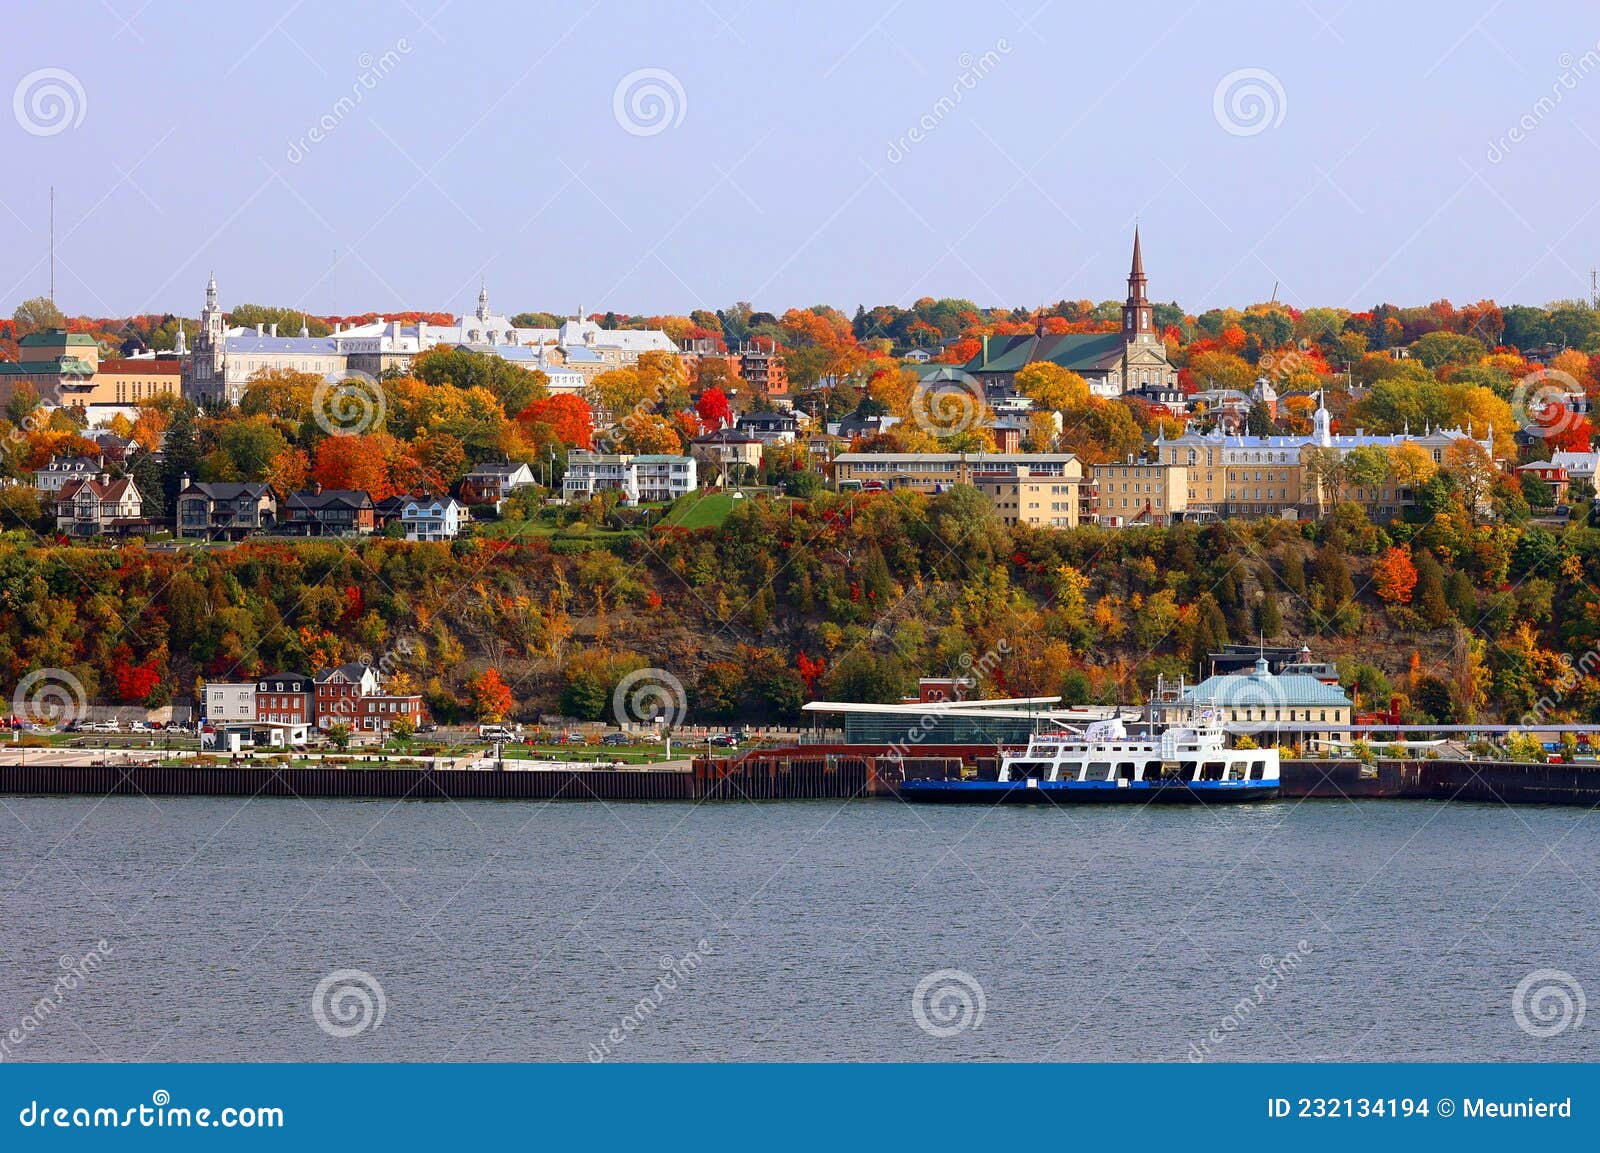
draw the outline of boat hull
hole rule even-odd
[[[1276,799],[1280,786],[1278,781],[1120,782],[1025,782],[914,780],[900,784],[899,793],[904,800],[928,803],[1019,804],[1214,804],[1251,802]]]

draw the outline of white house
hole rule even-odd
[[[256,719],[256,682],[213,682],[207,681],[204,690],[204,718],[214,725],[229,723],[253,723]]]
[[[425,495],[406,499],[401,512],[401,519],[407,541],[428,542],[446,541],[456,538],[462,522],[463,507],[453,497]]]
[[[613,489],[622,491],[627,502],[671,501],[697,488],[696,463],[693,457],[661,454],[604,454],[575,449],[569,451],[566,472],[563,482],[563,494],[566,499],[587,499],[599,492]]]

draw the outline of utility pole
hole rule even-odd
[[[54,188],[52,184],[49,189],[49,296],[53,305],[55,301],[55,266],[54,243]]]

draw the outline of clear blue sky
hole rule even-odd
[[[0,81],[14,115],[0,118],[7,172],[0,188],[0,308],[46,290],[46,185],[57,183],[58,301],[68,313],[197,312],[208,269],[216,268],[225,307],[245,301],[341,312],[469,308],[483,274],[496,307],[676,312],[752,299],[758,308],[910,302],[928,294],[1010,305],[1121,295],[1134,216],[1142,219],[1151,295],[1195,310],[1267,299],[1351,307],[1493,297],[1508,304],[1587,294],[1589,268],[1600,260],[1600,21],[1591,3],[1439,3],[1107,4],[814,2],[798,5],[718,0],[669,4],[410,0],[386,5],[326,0],[264,7],[113,0],[43,4],[11,5],[0,45]],[[655,134],[629,133],[613,111],[618,81],[641,68],[670,72],[671,123]],[[67,68],[83,93],[62,131],[41,112],[15,113],[18,83],[44,68]],[[1265,69],[1270,124],[1219,121],[1215,97],[1224,76]],[[307,136],[325,116],[332,125],[319,144]],[[1523,141],[1504,139],[1527,116]]]

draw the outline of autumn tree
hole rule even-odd
[[[1017,391],[1033,399],[1037,407],[1063,413],[1080,409],[1089,402],[1090,388],[1082,376],[1049,361],[1037,361],[1017,371],[1014,380]]]
[[[1378,596],[1388,604],[1407,604],[1411,602],[1414,589],[1418,582],[1418,574],[1407,549],[1399,546],[1394,546],[1385,550],[1373,565],[1373,582]]]
[[[707,429],[713,431],[732,426],[734,422],[734,416],[726,394],[720,388],[712,387],[702,392],[695,402],[695,411],[700,420]]]
[[[475,716],[483,723],[498,723],[504,720],[515,706],[515,699],[510,688],[506,685],[497,669],[492,666],[468,683]]]

